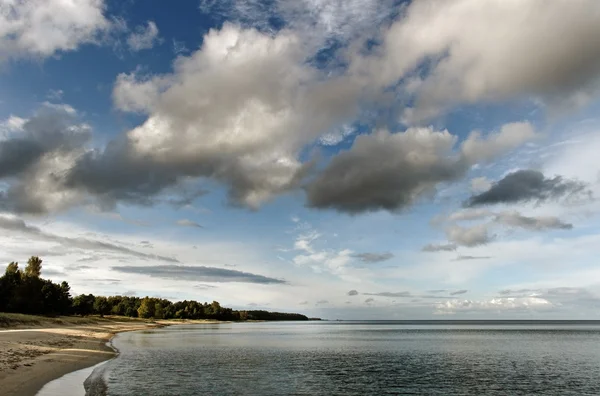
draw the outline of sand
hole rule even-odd
[[[164,322],[154,323],[123,321],[103,321],[96,324],[76,325],[56,325],[50,328],[37,328],[0,330],[0,394],[7,396],[34,396],[45,384],[70,372],[92,366],[115,356],[115,352],[105,344],[115,334],[119,332],[147,329],[173,323]]]

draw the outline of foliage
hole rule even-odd
[[[77,315],[81,316],[96,315],[115,315],[133,317],[161,319],[207,319],[237,321],[250,320],[309,320],[306,316],[299,314],[270,312],[264,311],[239,311],[223,307],[217,301],[201,303],[193,300],[173,302],[166,299],[147,297],[112,296],[108,297],[84,294],[71,298],[70,287],[66,281],[59,284],[40,278],[42,266],[42,260],[36,256],[32,256],[29,260],[25,271],[21,271],[16,262],[11,262],[7,267],[5,273],[0,279],[0,312],[5,312],[44,315]]]

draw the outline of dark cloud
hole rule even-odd
[[[74,114],[64,109],[46,107],[41,109],[39,113],[25,122],[17,137],[6,140],[0,141],[0,179],[21,174],[37,163],[45,155],[52,152],[67,153],[79,148],[91,138],[91,129],[83,124],[79,125],[74,124],[75,120]]]
[[[445,289],[434,289],[436,290],[432,290],[426,291],[429,293],[445,293],[448,291]]]
[[[460,295],[468,293],[468,290],[462,289],[463,290],[459,290],[452,292],[448,293],[452,296]]]
[[[351,290],[346,294],[349,296],[355,296],[359,294],[357,290]]]
[[[262,284],[286,284],[286,281],[246,272],[221,268],[200,266],[162,265],[156,266],[118,266],[112,267],[113,270],[124,273],[139,274],[166,279],[199,281],[224,283],[225,282],[236,282]]]
[[[372,298],[369,298],[365,300],[366,305],[367,304],[371,304],[369,303],[376,301]]]
[[[385,261],[390,259],[394,257],[393,253],[387,252],[385,253],[363,253],[355,254],[351,257],[357,258],[361,261],[365,263],[376,263]]]
[[[22,219],[0,216],[0,228],[22,233],[38,240],[53,242],[58,243],[65,249],[79,249],[93,251],[103,251],[123,254],[142,259],[153,260],[177,263],[177,259],[170,257],[139,252],[126,247],[106,242],[79,237],[65,237],[45,232],[37,227],[28,225]]]
[[[413,295],[409,292],[404,291],[402,292],[391,292],[371,293],[364,293],[362,294],[372,296],[391,297],[410,297]]]
[[[40,214],[61,209],[71,204],[74,197],[63,193],[62,178],[65,169],[69,167],[76,156],[82,153],[85,145],[91,138],[91,130],[89,126],[79,122],[75,110],[65,105],[57,105],[45,104],[36,114],[24,123],[21,130],[0,142],[0,181],[5,181],[7,186],[4,190],[0,190],[0,209],[10,212]]]
[[[359,136],[350,150],[342,152],[333,158],[325,169],[312,181],[306,187],[308,206],[313,208],[332,209],[352,214],[380,210],[397,211],[412,204],[417,197],[433,192],[437,183],[454,180],[463,175],[467,168],[465,163],[450,153],[454,141],[451,135],[429,129],[412,129],[403,133],[393,134],[384,131],[368,135]],[[431,161],[412,161],[411,156],[413,152],[420,152],[425,156],[432,156]]]
[[[502,179],[494,183],[490,189],[480,194],[473,196],[464,204],[469,207],[505,203],[511,203],[535,201],[538,202],[549,200],[555,200],[560,198],[569,197],[586,192],[586,185],[580,181],[564,179],[563,177],[557,176],[550,178],[545,177],[542,172],[534,170],[520,170],[509,174]]]
[[[181,219],[176,222],[177,225],[182,227],[201,228],[205,228],[196,222],[188,219]]]
[[[489,259],[492,257],[488,256],[478,256],[464,255],[460,255],[456,258],[452,260],[455,261],[463,261],[474,260]]]
[[[533,231],[541,231],[551,229],[561,229],[565,230],[572,229],[573,225],[565,222],[554,216],[548,216],[530,217],[524,216],[515,211],[499,213],[496,217],[496,222],[509,226],[522,228]]]
[[[514,123],[503,125],[498,132],[491,133],[484,137],[477,131],[472,132],[456,151],[456,137],[447,131],[437,131],[432,128],[410,128],[403,132],[393,133],[382,129],[369,135],[360,135],[349,150],[340,153],[334,157],[323,171],[307,184],[306,191],[309,208],[332,209],[351,214],[379,210],[398,211],[411,205],[420,198],[431,196],[435,193],[437,185],[443,182],[452,182],[463,177],[473,164],[487,162],[520,145],[535,135],[532,126],[528,123]]]
[[[425,245],[422,249],[422,251],[427,252],[451,251],[455,251],[457,248],[456,244],[450,243],[448,244],[429,244]]]
[[[317,305],[329,304],[329,301],[327,300],[320,300],[315,303]]]

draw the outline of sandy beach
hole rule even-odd
[[[85,324],[72,324],[40,323],[36,326],[26,325],[17,325],[1,328],[0,333],[0,393],[5,396],[34,396],[45,384],[70,372],[92,366],[115,356],[115,352],[105,344],[118,332],[140,330],[181,323],[166,321],[148,322],[138,321],[100,320],[96,322],[92,320]],[[193,323],[197,321],[190,321],[182,323]]]

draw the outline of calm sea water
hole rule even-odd
[[[375,395],[410,394],[443,395],[523,395],[528,394],[563,395],[600,395],[600,324],[565,324],[499,323],[482,325],[478,323],[430,325],[393,322],[311,322],[307,323],[238,323],[209,325],[177,326],[149,331],[118,334],[113,343],[121,352],[120,356],[97,369],[87,381],[110,396],[149,395]]]

